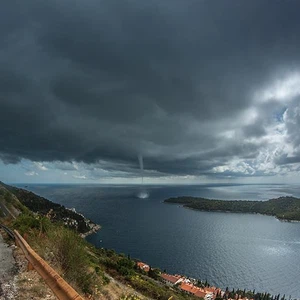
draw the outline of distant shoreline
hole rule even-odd
[[[164,200],[164,203],[179,204],[183,207],[195,210],[210,212],[242,213],[258,214],[276,217],[278,220],[288,222],[300,222],[300,199],[293,197],[288,196],[284,197],[280,197],[275,199],[271,199],[266,201],[260,201],[224,200],[208,199],[204,198],[188,197],[183,197],[171,198]]]
[[[278,217],[274,215],[264,214],[256,212],[247,212],[231,211],[215,210],[211,210],[197,209],[193,208],[183,205],[180,206],[184,208],[196,211],[209,212],[229,213],[244,214],[249,214],[253,215],[254,214],[264,216],[274,217],[278,220],[283,222],[296,223],[300,223],[300,220],[291,220],[282,218],[278,218]],[[171,204],[170,201],[169,204]]]

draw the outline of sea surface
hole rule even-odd
[[[273,217],[254,214],[246,214],[196,211],[174,204],[165,204],[162,200],[175,196],[198,196],[215,199],[264,200],[281,196],[290,195],[300,198],[300,186],[292,185],[217,185],[185,186],[150,186],[142,185],[138,186],[80,185],[28,185],[26,188],[53,201],[75,209],[103,227],[98,233],[87,237],[88,241],[99,247],[111,248],[141,260],[170,273],[177,273],[204,280],[222,288],[234,288],[247,289],[278,294],[300,298],[300,223],[292,223],[280,221]]]

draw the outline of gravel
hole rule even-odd
[[[4,242],[4,241],[1,234],[0,235],[0,299],[3,300],[7,300],[14,299],[14,297],[16,289],[14,279],[14,275],[16,272],[16,268],[15,261],[13,255],[13,247],[15,246],[10,246]]]

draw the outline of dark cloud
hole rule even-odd
[[[165,175],[212,174],[214,169],[235,159],[250,160],[256,158],[265,146],[263,139],[268,135],[276,113],[282,109],[282,104],[266,103],[257,103],[254,94],[282,74],[296,71],[300,64],[299,41],[300,24],[298,16],[300,5],[297,1],[181,1],[177,0],[159,1],[85,1],[55,0],[43,1],[29,0],[24,3],[17,1],[4,1],[0,14],[0,33],[3,38],[0,45],[0,158],[5,162],[17,163],[22,157],[34,161],[65,162],[75,161],[97,166],[111,172],[125,172],[129,174],[139,174],[137,155],[143,154],[149,176]],[[287,124],[290,143],[297,148],[299,135],[292,125]],[[246,112],[255,107],[257,115],[248,121]],[[73,168],[72,165],[57,165],[58,169]]]

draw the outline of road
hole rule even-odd
[[[5,299],[3,294],[5,289],[4,286],[11,278],[13,274],[15,267],[15,261],[12,254],[12,250],[4,241],[1,234],[0,235],[0,299]]]

